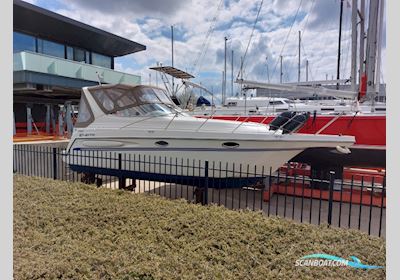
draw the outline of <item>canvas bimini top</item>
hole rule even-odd
[[[115,115],[121,117],[154,117],[180,113],[183,114],[182,110],[176,106],[172,100],[164,90],[156,87],[139,85],[140,86],[116,85],[104,85],[100,86],[90,87],[86,88],[104,114],[109,115]],[[76,122],[77,127],[85,127],[94,120],[94,117],[89,103],[83,91],[80,103],[77,124]]]

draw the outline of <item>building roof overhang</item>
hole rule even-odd
[[[114,57],[122,56],[140,51],[145,50],[146,46],[94,27],[72,19],[50,11],[19,0],[13,0],[13,27],[14,31],[22,32],[69,45],[82,48],[102,54]]]

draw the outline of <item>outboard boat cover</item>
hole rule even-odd
[[[203,104],[207,106],[211,106],[211,105],[210,101],[205,98],[202,96],[201,96],[197,99],[196,106],[202,106]]]

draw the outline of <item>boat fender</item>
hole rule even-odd
[[[336,149],[339,153],[344,154],[350,154],[351,152],[349,148],[348,147],[336,146]]]

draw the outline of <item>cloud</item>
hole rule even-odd
[[[147,50],[116,59],[116,66],[119,70],[141,75],[144,83],[148,82],[150,72],[154,82],[156,73],[148,68],[161,62],[165,65],[171,65],[171,49],[170,26],[174,25],[175,40],[174,45],[174,66],[195,74],[195,82],[200,82],[207,87],[220,91],[222,74],[224,67],[224,36],[228,37],[227,46],[227,76],[230,83],[231,71],[231,51],[234,50],[234,79],[239,71],[241,58],[245,55],[260,1],[248,0],[227,1],[223,0],[193,0],[189,1],[171,0],[151,0],[141,1],[119,0],[112,1],[78,0],[57,0],[58,5],[54,11],[145,45]],[[279,82],[280,72],[279,65],[280,55],[283,55],[283,77],[285,82],[297,81],[298,61],[298,30],[302,31],[301,60],[301,79],[305,80],[305,61],[309,59],[309,79],[325,79],[326,74],[336,76],[336,70],[340,0],[265,0],[245,58],[244,69],[245,78],[254,80],[267,81],[267,71],[272,82]],[[350,10],[345,1],[344,5],[341,66],[342,77],[350,77]]]
[[[144,0],[146,1],[138,0],[115,0],[111,1],[105,0],[68,0],[69,4],[89,10],[95,10],[105,14],[122,15],[126,15],[131,17],[137,15],[171,15],[175,13],[180,9],[182,9],[185,5],[190,4],[190,1],[172,0]]]

